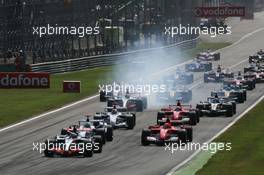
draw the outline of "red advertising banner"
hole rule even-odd
[[[50,75],[47,73],[36,73],[30,72],[32,73],[24,72],[0,72],[0,88],[49,88],[50,86]]]
[[[81,91],[81,82],[79,81],[63,81],[63,92],[66,93],[80,93]]]
[[[245,7],[239,6],[234,7],[230,6],[222,6],[218,7],[196,7],[194,11],[196,17],[241,17],[245,16]]]

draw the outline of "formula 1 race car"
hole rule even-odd
[[[257,54],[255,55],[253,55],[249,56],[249,63],[263,63],[264,61],[264,55],[262,54],[263,55]]]
[[[234,101],[230,101],[230,99],[224,98],[220,98],[210,97],[206,99],[208,100],[197,104],[196,109],[200,111],[202,117],[203,116],[207,116],[212,117],[221,116],[223,115],[227,117],[232,117],[236,112],[236,102]]]
[[[101,135],[103,144],[105,144],[106,141],[112,141],[113,139],[113,130],[112,126],[107,124],[104,120],[90,120],[88,115],[86,120],[79,121],[78,125],[72,125],[67,128],[63,128],[61,131],[61,135],[65,135],[69,132],[83,132],[92,133],[96,135]]]
[[[233,87],[234,88],[230,87],[223,87],[225,88],[216,91],[212,91],[211,93],[211,97],[224,98],[226,98],[230,100],[231,101],[235,101],[237,103],[244,103],[245,100],[246,102],[247,96],[247,91],[245,89],[241,89]]]
[[[100,92],[99,96],[100,98],[100,102],[103,102],[108,101],[106,100],[113,97],[113,92],[101,91]]]
[[[175,127],[174,124],[176,122],[167,122],[165,123],[166,124],[160,125],[149,126],[148,129],[144,129],[142,132],[141,137],[141,144],[144,146],[146,146],[150,144],[164,145],[166,143],[183,143],[192,142],[193,136],[193,129],[191,128],[193,127],[181,125],[183,126],[176,126],[178,125],[177,123]]]
[[[178,101],[176,105],[169,105],[169,107],[167,108],[162,108],[161,111],[158,112],[157,117],[157,124],[168,119],[169,119],[172,121],[179,122],[183,124],[185,124],[196,125],[200,120],[200,114],[194,109],[193,109],[191,105],[183,105]]]
[[[201,61],[219,61],[220,59],[220,53],[212,52],[210,49],[204,52],[201,52],[197,54],[197,59]]]
[[[134,113],[124,112],[126,109],[124,108],[120,108],[115,106],[113,107],[109,107],[105,108],[106,110],[106,112],[99,112],[94,115],[94,119],[97,120],[104,120],[107,124],[112,125],[113,128],[116,129],[120,128],[133,129],[136,124],[136,116]]]
[[[257,54],[249,56],[249,63],[259,63],[264,62],[264,52],[262,49],[258,51]]]
[[[116,106],[123,107],[127,108],[127,111],[140,112],[147,108],[147,98],[146,96],[142,96],[139,94],[131,94],[127,93],[125,96],[121,96],[110,98],[107,101],[107,107],[112,107],[116,105]]]
[[[221,66],[219,65],[217,69],[217,71],[213,71],[207,72],[204,73],[204,82],[206,83],[210,82],[214,82],[218,83],[219,82],[224,82],[222,81],[226,78],[232,78],[234,77],[234,73],[233,73],[228,70],[222,70]]]
[[[261,49],[256,53],[259,55],[263,56],[264,54],[264,53],[263,49]]]
[[[103,144],[102,143],[102,139],[100,135],[96,135],[86,132],[80,132],[76,133],[72,132],[68,132],[67,135],[58,135],[53,139],[47,139],[45,142],[45,146],[44,155],[47,157],[54,157],[55,155],[66,156],[77,156],[92,157],[94,152],[95,153],[101,153],[102,151]]]
[[[238,76],[233,79],[228,79],[224,80],[223,84],[225,85],[223,86],[231,86],[233,85],[242,87],[244,89],[251,90],[255,89],[256,83],[256,79],[252,78],[253,79],[242,77],[244,76]]]
[[[255,72],[260,70],[264,70],[264,66],[261,66],[263,65],[251,63],[250,65],[244,67],[244,73],[251,72]]]
[[[263,70],[259,70],[255,71],[254,72],[252,71],[245,73],[244,76],[246,79],[255,79],[256,81],[256,83],[264,83],[264,70],[262,71]]]
[[[202,62],[198,60],[197,60],[193,62],[185,65],[185,69],[186,71],[195,72],[204,72],[211,71],[212,69],[212,63],[210,62]]]
[[[122,93],[120,87],[119,88],[120,84],[119,83],[115,83],[114,81],[114,83],[110,85],[106,85],[102,87],[100,87],[99,96],[100,102],[105,102],[110,98],[116,97],[120,95]]]
[[[169,90],[165,92],[159,93],[157,93],[156,98],[156,99],[158,102],[171,103],[175,102],[178,99],[182,99],[180,100],[184,102],[185,103],[190,102],[192,99],[192,90],[183,88],[176,88]]]
[[[264,66],[259,64],[250,64],[250,65],[245,67],[244,70],[244,77],[247,78],[252,79],[256,79],[256,83],[263,83],[264,81]]]
[[[176,73],[169,75],[168,75],[163,78],[163,82],[166,84],[172,84],[174,87],[178,85],[185,85],[193,83],[194,77],[195,76],[191,73],[188,73],[183,71],[177,70]]]

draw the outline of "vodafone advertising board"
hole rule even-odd
[[[24,72],[11,72],[13,73],[7,72],[0,72],[0,88],[49,88],[50,86],[50,75],[47,73],[36,73],[30,72],[32,73]]]
[[[241,17],[245,16],[245,7],[239,6],[222,6],[218,7],[196,7],[194,11],[196,17]]]

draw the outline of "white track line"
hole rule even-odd
[[[74,106],[87,101],[94,99],[100,95],[95,95],[84,99],[70,104],[54,110],[45,113],[29,119],[23,121],[12,125],[8,126],[4,128],[0,129],[0,132],[2,132],[11,128],[22,125],[23,124],[27,123],[34,120],[41,118],[54,113],[61,111]]]
[[[44,113],[29,119],[23,121],[0,129],[0,132],[2,132],[9,129],[13,128],[32,121],[46,116],[50,114],[52,114],[66,109],[72,107],[76,105],[93,99],[99,96],[98,94],[93,96],[92,96],[82,100],[76,102],[65,106],[51,111],[46,113]],[[264,30],[264,27],[249,33],[241,38],[241,39],[234,43],[229,46],[226,47],[218,50],[216,51],[220,51],[231,47],[239,43],[250,36],[262,30]],[[191,60],[187,60],[189,61],[186,61],[177,65],[175,65],[153,74],[150,76],[155,76],[155,75],[163,73],[168,71],[172,69],[174,69],[185,64],[189,62],[191,62]],[[167,47],[162,47],[165,48]]]
[[[237,117],[230,123],[224,128],[220,131],[214,136],[206,142],[204,143],[209,143],[211,142],[219,136],[226,131],[245,115],[247,113],[252,109],[259,103],[264,99],[264,94],[262,97],[258,99],[255,103],[248,108],[242,113]],[[186,159],[182,162],[176,166],[167,173],[167,175],[173,175],[176,171],[187,163],[191,160],[198,154],[202,151],[200,150],[198,150],[196,151]]]

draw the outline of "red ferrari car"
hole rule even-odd
[[[143,146],[146,146],[150,144],[164,145],[166,143],[184,143],[191,142],[193,137],[193,130],[191,126],[184,125],[176,126],[179,124],[175,122],[167,122],[163,125],[159,125],[149,126],[148,129],[144,129],[142,132],[141,138],[141,142]]]
[[[179,123],[186,124],[195,125],[200,122],[200,117],[199,112],[194,109],[193,109],[191,105],[183,105],[179,102],[178,101],[177,105],[169,105],[169,107],[167,108],[162,108],[161,111],[158,112],[157,117],[157,124],[161,122],[162,120],[163,122],[167,119],[169,119],[172,121],[181,122]]]

